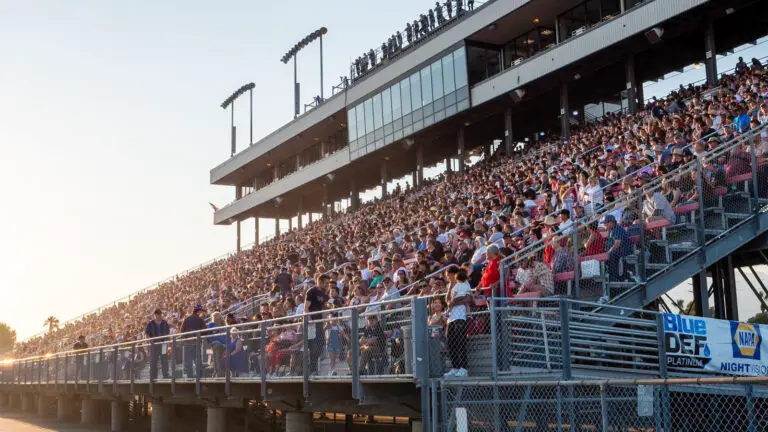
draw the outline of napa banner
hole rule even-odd
[[[707,318],[695,317],[664,313],[663,318],[664,326],[665,348],[668,368],[677,369],[696,369],[706,372],[746,376],[768,376],[768,344],[764,343],[763,338],[768,332],[768,326]]]

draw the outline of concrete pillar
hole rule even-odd
[[[716,86],[718,82],[718,78],[716,58],[716,50],[714,29],[712,20],[710,20],[705,31],[705,68],[707,83],[709,85]]]
[[[411,431],[414,432],[422,432],[423,429],[421,420],[412,420],[411,423]]]
[[[280,220],[279,218],[275,218],[275,237],[279,237],[280,233]]]
[[[48,416],[49,410],[49,398],[44,395],[39,395],[37,399],[37,413],[39,417],[43,418]]]
[[[239,219],[236,223],[236,251],[239,252],[241,251],[241,222]],[[239,185],[235,187],[236,195],[236,200],[242,199],[242,189]]]
[[[561,129],[561,135],[564,139],[568,139],[570,135],[570,111],[568,97],[568,84],[564,83],[561,87],[560,97]]]
[[[226,432],[227,428],[226,408],[218,407],[209,407],[206,409],[207,419],[207,432]]]
[[[167,432],[171,430],[171,414],[172,406],[156,402],[152,402],[151,428],[151,432]]]
[[[254,224],[255,244],[259,244],[260,235],[259,230],[259,217],[257,216],[255,217],[254,218]]]
[[[65,396],[57,396],[57,421],[64,421],[70,418],[72,413],[72,400]]]
[[[418,185],[423,185],[423,172],[424,168],[423,153],[423,147],[419,145],[416,150],[416,161],[417,169],[416,167]]]
[[[22,394],[21,397],[21,410],[23,413],[27,413],[32,412],[34,408],[33,405],[32,395],[28,394]]]
[[[461,127],[458,134],[457,138],[458,144],[458,173],[464,173],[465,169],[465,131],[463,127]]]
[[[418,186],[418,174],[416,170],[412,172],[412,178],[411,183],[412,181],[412,187],[414,188]]]
[[[359,192],[356,185],[355,181],[353,180],[351,184],[351,190],[350,207],[353,211],[358,209],[360,204]]]
[[[490,158],[491,151],[492,147],[492,143],[490,142],[483,144],[484,159],[487,160]]]
[[[91,399],[83,399],[81,402],[81,424],[86,425],[93,425],[98,423],[98,407],[96,401]]]
[[[303,227],[303,223],[302,219],[303,215],[303,205],[301,197],[299,200],[298,207],[298,214],[297,225],[298,229],[302,229]]]
[[[110,418],[111,428],[111,432],[123,432],[126,428],[128,416],[128,403],[119,401],[111,401],[111,414]]]
[[[638,102],[637,97],[637,86],[635,74],[635,59],[634,54],[629,54],[625,62],[626,84],[627,96],[629,113],[634,114],[638,112],[638,103],[642,103],[642,101]]]
[[[312,414],[308,412],[286,412],[286,432],[310,432],[312,429]]]
[[[449,174],[452,170],[451,163],[451,159],[450,157],[445,159],[446,172],[449,172]]]
[[[383,198],[387,197],[388,193],[387,188],[388,177],[387,168],[386,162],[382,162],[381,167],[381,197]]]
[[[515,146],[512,127],[512,107],[506,107],[504,115],[504,145],[506,155],[510,155],[513,153]]]

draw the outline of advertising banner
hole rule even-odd
[[[666,355],[668,369],[695,369],[706,372],[745,376],[768,376],[768,346],[763,340],[764,335],[768,334],[768,326],[707,318],[695,317],[664,313],[663,318]]]

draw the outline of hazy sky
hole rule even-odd
[[[229,157],[229,114],[218,105],[243,83],[255,81],[254,136],[261,137],[292,119],[292,67],[278,61],[300,38],[322,26],[329,27],[325,40],[325,92],[348,72],[350,59],[377,45],[433,3],[427,0],[392,0],[385,2],[349,0],[270,2],[240,1],[214,2],[197,0],[108,2],[101,0],[0,1],[0,190],[3,201],[0,213],[0,320],[12,324],[23,338],[41,330],[45,317],[71,318],[234,249],[234,228],[213,226],[209,201],[221,206],[233,200],[233,189],[208,185],[209,169]],[[318,48],[315,44],[300,54],[299,64],[304,103],[319,93]],[[236,112],[240,148],[248,142],[247,111],[243,103]],[[253,241],[253,225],[244,224],[244,243]],[[271,234],[272,223],[263,223],[261,235]]]

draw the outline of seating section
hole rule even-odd
[[[764,69],[753,68],[739,75],[724,75],[715,99],[711,88],[688,86],[650,103],[637,114],[610,114],[598,122],[574,128],[567,142],[553,135],[508,156],[500,149],[461,173],[446,172],[416,189],[395,189],[388,197],[365,203],[357,210],[327,217],[252,248],[175,277],[147,291],[18,345],[17,357],[69,349],[81,333],[91,346],[142,339],[151,311],[160,307],[173,332],[179,332],[193,305],[202,304],[207,311],[233,312],[227,323],[272,319],[282,323],[269,332],[269,374],[278,377],[296,375],[302,337],[295,315],[303,313],[305,292],[319,284],[333,301],[325,304],[324,324],[311,331],[327,343],[309,354],[317,373],[344,374],[349,372],[349,308],[336,314],[333,309],[349,305],[360,307],[361,327],[375,335],[377,344],[362,361],[365,373],[376,375],[403,372],[404,305],[408,296],[443,297],[451,284],[443,270],[450,266],[465,266],[477,298],[472,307],[479,314],[487,305],[484,293],[510,297],[510,302],[556,295],[579,296],[607,302],[633,288],[642,272],[648,277],[666,270],[698,243],[696,224],[703,219],[705,240],[716,238],[751,212],[756,191],[762,201],[768,194],[768,178],[751,174],[751,155],[762,159],[768,151],[765,107],[756,102],[767,96],[754,90],[768,83]],[[738,131],[729,124],[742,115],[750,116],[751,130]],[[253,347],[245,348],[243,374],[252,374]],[[699,183],[695,177],[697,159],[707,173]],[[430,305],[430,313],[438,324],[443,316]],[[482,338],[483,328],[476,328],[472,337]],[[493,269],[502,258],[500,274]],[[373,314],[376,322],[363,321]],[[747,80],[760,85],[743,86]]]

